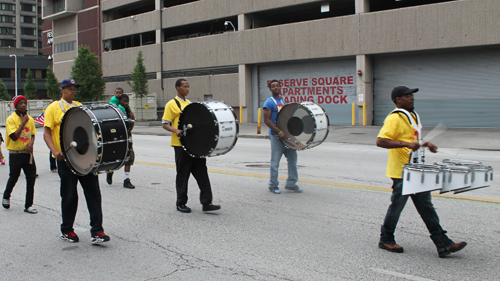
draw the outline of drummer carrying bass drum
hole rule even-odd
[[[279,184],[278,180],[279,164],[280,160],[283,155],[287,158],[288,164],[288,177],[285,186],[285,190],[292,191],[298,193],[304,191],[295,184],[298,180],[297,163],[297,150],[287,148],[279,139],[285,137],[285,135],[282,130],[275,125],[276,119],[279,112],[286,104],[284,100],[280,97],[281,91],[281,83],[277,80],[273,80],[269,82],[269,88],[272,94],[272,96],[266,100],[263,106],[265,124],[269,127],[269,136],[271,144],[270,180],[269,185],[269,190],[274,194],[280,194],[281,192],[278,186]]]
[[[171,141],[171,145],[174,149],[177,175],[176,176],[176,186],[177,196],[176,207],[179,212],[186,213],[190,213],[192,209],[186,206],[188,199],[188,181],[191,173],[194,176],[200,189],[200,202],[203,206],[202,209],[204,212],[211,211],[215,211],[221,208],[219,205],[213,205],[212,202],[213,197],[206,164],[206,158],[196,158],[189,155],[183,148],[179,137],[183,136],[183,131],[178,129],[178,123],[181,112],[190,102],[186,98],[189,93],[189,83],[184,79],[178,79],[175,84],[177,92],[177,96],[166,104],[164,114],[162,120],[162,127],[166,130],[172,132]]]
[[[411,195],[402,195],[403,178],[402,178],[403,166],[410,162],[410,152],[416,151],[421,147],[427,147],[433,153],[437,152],[437,147],[430,142],[426,142],[420,145],[418,141],[421,133],[417,122],[419,121],[418,115],[414,110],[414,93],[418,92],[418,88],[410,89],[405,86],[398,86],[393,89],[392,94],[392,100],[396,105],[397,108],[387,116],[377,138],[376,146],[389,149],[389,157],[387,167],[386,176],[392,178],[393,182],[392,189],[391,204],[388,209],[384,222],[381,228],[379,247],[392,252],[402,253],[404,248],[396,244],[394,236],[394,232],[402,211],[410,196],[417,210],[431,235],[430,236],[437,248],[439,257],[444,257],[452,253],[462,249],[468,244],[465,242],[455,243],[447,237],[446,232],[440,225],[438,216],[431,201],[431,196],[430,192],[424,192]]]
[[[78,180],[82,186],[90,215],[91,235],[91,243],[94,244],[110,241],[110,237],[105,234],[102,225],[102,212],[101,195],[98,178],[96,174],[90,173],[84,176],[79,176],[73,173],[64,161],[66,155],[62,153],[60,141],[60,129],[62,120],[65,113],[68,109],[74,106],[79,106],[82,104],[74,100],[78,85],[74,79],[64,79],[60,86],[62,94],[62,99],[49,105],[45,112],[44,139],[50,150],[57,160],[57,166],[60,179],[61,208],[62,210],[61,239],[65,240],[72,243],[79,242],[79,236],[74,232],[73,225],[75,220],[78,204],[78,196],[77,185]]]

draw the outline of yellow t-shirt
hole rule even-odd
[[[161,119],[172,123],[172,127],[174,128],[178,128],[178,123],[180,115],[182,111],[181,110],[173,99],[166,104],[163,117]],[[171,146],[182,146],[180,140],[175,133],[172,133],[171,142]],[[184,101],[179,98],[176,95],[175,99],[179,102],[182,109],[183,109],[191,102],[188,100]]]
[[[405,114],[401,113],[392,113],[387,116],[381,129],[378,135],[379,138],[384,138],[396,141],[409,142],[418,142],[418,131],[414,129]],[[403,166],[409,162],[411,155],[409,148],[404,147],[400,148],[389,149],[389,154],[386,173],[387,177],[400,179],[402,178]],[[412,117],[416,123],[416,119],[412,113]]]
[[[65,101],[62,98],[60,101],[62,102],[65,109],[65,111],[62,110],[59,102],[52,102],[46,109],[44,114],[45,116],[45,120],[44,127],[50,128],[52,132],[52,139],[56,148],[60,152],[62,152],[60,142],[60,128],[62,119],[65,113],[70,107],[74,106],[78,106],[82,105],[82,104],[74,100],[72,106],[67,105]]]
[[[6,146],[8,150],[15,150],[13,151],[25,150],[28,144],[36,133],[35,123],[33,119],[30,115],[29,120],[24,127],[18,139],[15,141],[10,138],[11,134],[16,132],[21,125],[22,121],[21,117],[14,112],[14,113],[9,116],[6,121]]]

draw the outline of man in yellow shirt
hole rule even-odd
[[[23,95],[19,95],[14,98],[13,103],[16,111],[8,117],[6,121],[6,146],[9,153],[9,159],[10,175],[3,196],[2,204],[4,208],[10,209],[10,199],[11,193],[20,175],[21,169],[24,171],[26,178],[26,188],[25,207],[24,211],[35,215],[38,211],[32,207],[34,194],[34,186],[36,178],[36,165],[33,156],[33,147],[35,139],[36,130],[34,120],[27,112],[27,100]]]
[[[78,205],[78,199],[77,184],[79,181],[83,189],[90,215],[91,235],[91,243],[95,244],[109,241],[110,237],[105,234],[102,225],[102,215],[101,194],[97,175],[90,173],[84,176],[79,176],[73,173],[64,161],[65,156],[62,152],[60,142],[60,128],[63,116],[68,109],[74,106],[79,106],[82,104],[74,100],[76,93],[76,88],[80,86],[72,79],[64,79],[60,86],[62,94],[62,99],[49,105],[45,112],[44,139],[50,150],[57,160],[58,173],[60,177],[60,192],[62,200],[61,207],[62,211],[61,238],[71,243],[79,241],[79,237],[74,231],[73,227]]]
[[[220,205],[212,205],[213,198],[206,163],[206,158],[196,158],[191,156],[183,149],[179,137],[183,136],[183,131],[178,129],[178,123],[181,112],[190,102],[186,98],[189,93],[189,83],[184,79],[178,79],[175,84],[177,92],[177,96],[166,104],[164,114],[162,120],[162,127],[166,130],[172,132],[171,141],[171,146],[174,147],[177,176],[176,174],[176,186],[177,196],[176,207],[179,212],[190,213],[191,209],[186,205],[188,200],[187,191],[188,193],[188,180],[191,173],[195,177],[200,189],[200,202],[203,206],[203,212],[220,210]]]
[[[386,175],[393,180],[391,203],[389,207],[383,224],[381,228],[379,247],[392,252],[402,253],[404,250],[400,245],[396,244],[394,236],[395,229],[402,211],[410,196],[417,210],[431,235],[430,237],[436,246],[439,257],[445,257],[464,248],[467,244],[466,242],[455,243],[447,237],[446,232],[440,225],[438,216],[431,201],[431,196],[430,192],[424,192],[411,195],[402,195],[402,187],[403,183],[402,174],[404,165],[410,162],[410,152],[418,150],[421,146],[426,147],[433,153],[437,152],[437,147],[429,142],[419,144],[419,129],[412,125],[419,121],[418,115],[414,111],[414,93],[418,92],[418,89],[410,89],[405,86],[398,86],[393,89],[392,94],[392,99],[398,110],[404,110],[410,114],[412,119],[404,113],[395,111],[388,115],[378,135],[376,143],[378,147],[389,149],[389,155]]]

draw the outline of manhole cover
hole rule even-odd
[[[355,132],[349,134],[356,134],[360,135],[363,134],[367,134],[365,133],[353,133]]]
[[[162,183],[150,183],[153,185],[160,185]]]
[[[249,164],[247,165],[246,166],[246,167],[255,168],[268,168],[271,166],[268,164]]]

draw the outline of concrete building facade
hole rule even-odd
[[[329,115],[331,124],[351,124],[353,103],[357,124],[379,125],[394,106],[390,98],[391,89],[398,85],[421,88],[417,98],[417,109],[426,125],[433,126],[442,121],[448,126],[465,127],[500,127],[498,108],[500,103],[500,10],[497,0],[405,0],[397,1],[375,0],[343,0],[325,1],[303,0],[203,0],[193,1],[171,0],[106,0],[96,4],[101,16],[101,33],[95,32],[101,39],[103,73],[107,81],[106,94],[111,95],[115,86],[130,90],[126,83],[135,64],[138,52],[142,50],[149,79],[150,92],[158,93],[158,108],[175,95],[174,81],[179,78],[187,78],[191,86],[190,100],[194,101],[222,100],[237,109],[242,106],[243,122],[257,122],[257,110],[270,95],[267,86],[268,80],[279,79],[283,85],[283,95],[288,102],[312,101],[321,105]],[[74,15],[61,18],[54,18],[54,39],[59,44],[77,40],[75,33],[77,21]],[[71,60],[76,54],[73,52],[54,54],[54,67],[57,73],[67,73]],[[92,7],[80,7],[76,15],[86,12]]]
[[[11,96],[15,96],[16,68],[16,60],[17,62],[17,74],[18,94],[23,94],[23,87],[26,81],[26,75],[28,68],[32,71],[36,86],[39,91],[37,96],[44,97],[46,93],[44,81],[47,67],[51,63],[47,60],[47,56],[42,56],[42,27],[41,4],[41,0],[0,0],[0,78],[6,85]]]

